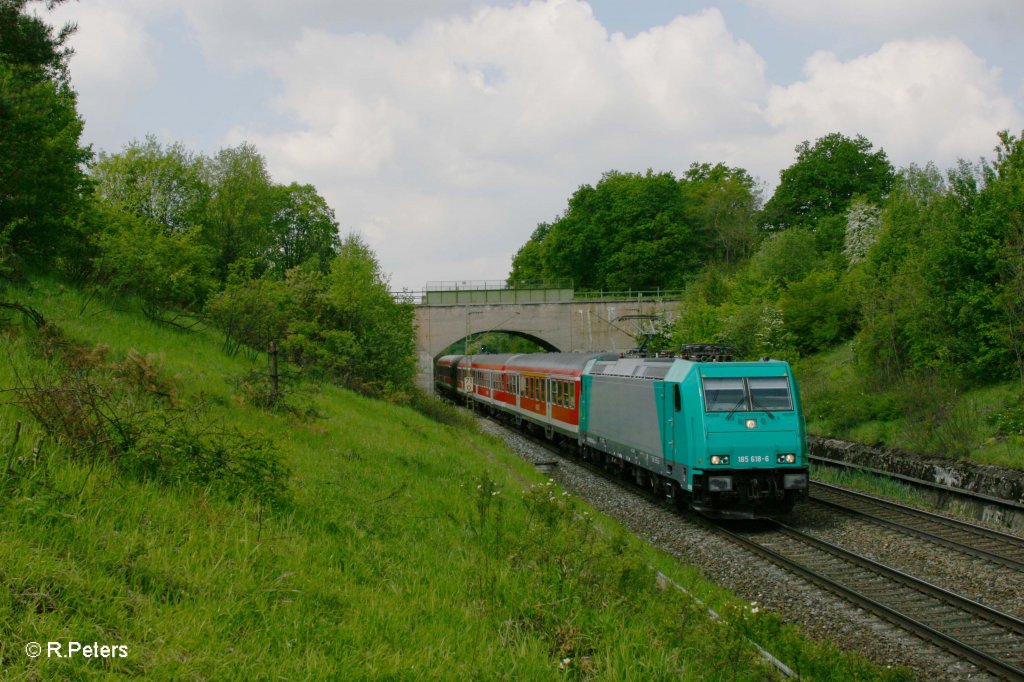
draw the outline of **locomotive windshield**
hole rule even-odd
[[[706,412],[764,411],[781,411],[794,409],[787,376],[778,377],[703,377]]]

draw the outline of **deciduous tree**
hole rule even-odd
[[[780,183],[764,208],[763,224],[768,229],[776,231],[795,226],[802,226],[814,230],[824,218],[845,214],[854,196],[862,195],[871,203],[879,204],[888,195],[895,177],[894,170],[883,149],[874,151],[872,143],[860,135],[851,139],[839,133],[832,133],[817,140],[812,146],[807,140],[796,147],[797,160],[780,173]]]

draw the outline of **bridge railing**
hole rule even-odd
[[[406,290],[390,292],[396,301],[418,305],[438,306],[541,303],[550,302],[594,301],[653,300],[682,298],[684,291],[680,289],[610,290],[598,290],[576,291],[572,289],[462,289],[440,290]]]
[[[574,281],[570,278],[553,278],[551,279],[526,279],[514,281],[504,280],[472,280],[450,281],[429,281],[424,288],[424,292],[447,291],[513,290],[537,290],[550,289],[561,290],[574,288]]]
[[[574,291],[573,300],[617,300],[640,299],[677,299],[682,297],[684,290],[680,289],[657,289],[631,290],[602,290]]]

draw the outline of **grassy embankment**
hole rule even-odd
[[[45,281],[31,291],[9,291],[7,297],[33,306],[81,345],[107,344],[112,362],[134,350],[161,355],[164,381],[177,386],[168,409],[203,404],[195,418],[217,428],[235,428],[268,436],[290,471],[286,501],[271,505],[225,494],[218,486],[150,480],[117,463],[75,456],[48,440],[7,389],[30,384],[29,376],[52,376],[36,347],[37,334],[22,328],[1,330],[0,382],[5,398],[0,410],[0,567],[0,665],[5,679],[89,679],[114,675],[160,679],[679,679],[761,680],[772,675],[742,637],[749,636],[810,679],[902,679],[903,672],[878,670],[825,644],[809,643],[769,614],[759,613],[563,493],[493,439],[471,429],[436,422],[416,412],[325,385],[308,400],[320,416],[311,420],[252,406],[233,380],[254,368],[250,360],[222,355],[220,339],[212,330],[187,333],[163,327]],[[107,660],[27,657],[24,648],[29,641],[125,644],[129,656]],[[662,570],[727,617],[714,622],[685,595],[656,587],[651,567]],[[16,446],[11,446],[17,419],[25,423]]]
[[[968,459],[979,463],[1024,469],[1024,403],[1020,401],[1021,389],[1019,382],[1009,382],[966,391],[956,391],[951,385],[936,381],[910,381],[898,387],[881,388],[870,384],[858,368],[851,344],[843,344],[835,349],[799,360],[793,368],[799,381],[807,415],[809,432],[824,436],[833,436],[873,445],[888,445],[941,456]]]

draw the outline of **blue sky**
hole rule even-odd
[[[59,7],[50,20],[78,22],[71,70],[86,125],[86,141],[109,153],[149,134],[207,153],[248,140],[264,154],[275,181],[313,183],[334,207],[343,232],[358,232],[371,244],[395,287],[419,289],[429,280],[504,279],[513,256],[538,223],[556,218],[577,186],[596,182],[606,170],[683,172],[692,162],[721,162],[745,168],[764,183],[766,199],[799,143],[835,131],[866,136],[898,166],[932,161],[941,167],[991,154],[998,129],[1024,130],[1024,50],[1018,41],[1024,18],[1021,0],[736,0],[711,4],[686,0],[537,0],[532,3],[477,0],[290,0],[88,0]]]

